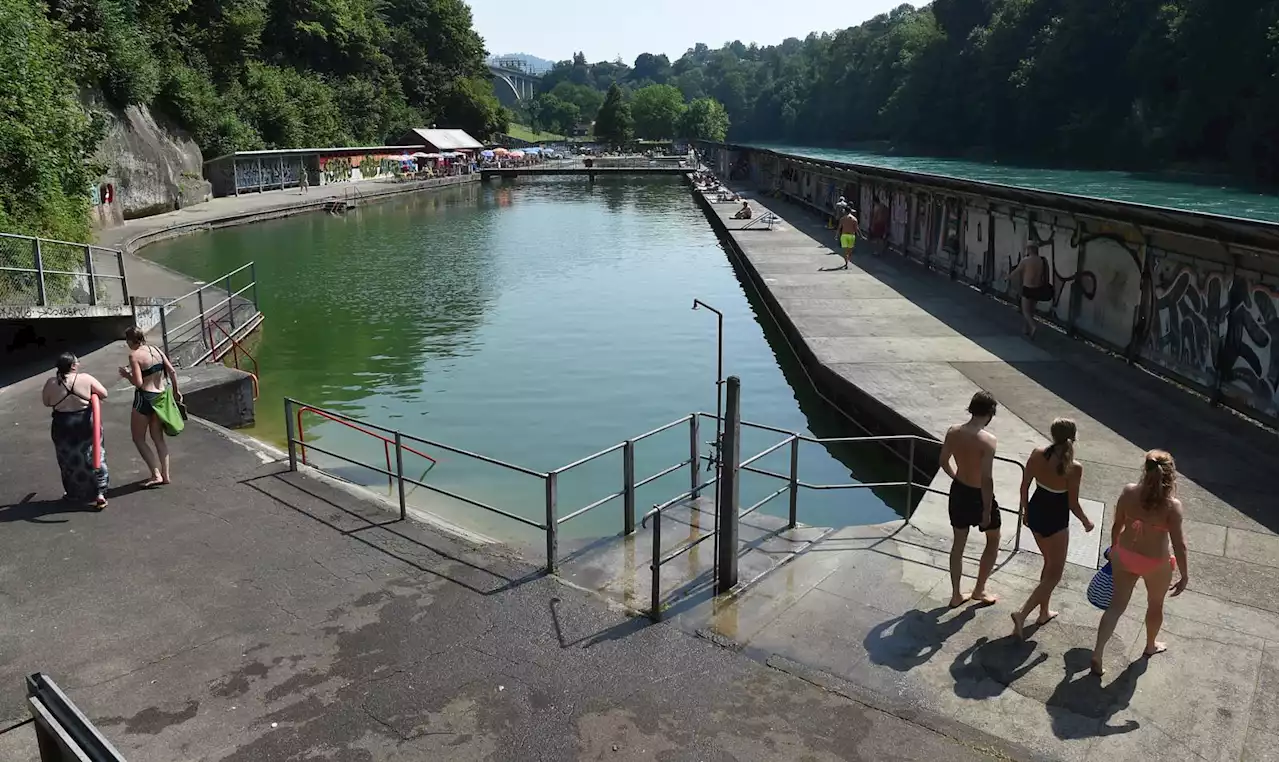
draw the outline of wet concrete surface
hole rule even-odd
[[[21,678],[37,670],[51,675],[131,762],[187,760],[348,760],[765,759],[963,760],[1032,758],[1017,747],[932,714],[897,716],[855,688],[783,663],[774,667],[674,625],[656,625],[538,571],[503,548],[462,542],[413,521],[399,522],[379,505],[310,475],[292,473],[231,435],[193,421],[172,443],[174,484],[154,491],[134,487],[145,475],[127,437],[128,395],[110,375],[123,350],[114,346],[84,358],[85,369],[108,382],[106,457],[112,473],[111,505],[101,513],[64,505],[35,377],[0,391],[0,602],[0,759],[23,762],[38,758],[29,725],[6,730],[26,715]]]

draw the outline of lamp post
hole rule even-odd
[[[708,463],[708,471],[714,465],[718,469],[720,462],[720,456],[723,432],[723,394],[722,389],[725,382],[723,366],[723,313],[717,309],[700,300],[695,298],[691,309],[696,310],[701,307],[715,314],[717,318],[717,344],[716,407],[716,434],[712,450],[712,463]],[[713,564],[713,568],[718,568],[719,548],[719,505],[714,513]],[[715,493],[718,497],[720,493],[718,486]]]

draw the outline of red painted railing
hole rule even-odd
[[[302,414],[309,411],[327,420],[332,421],[361,432],[380,440],[384,443],[384,453],[389,484],[394,483],[394,473],[390,453],[390,446],[394,444],[394,440],[376,432],[329,414],[323,410],[305,405],[298,405],[296,412],[296,426],[298,434],[298,442],[301,448],[301,460],[303,464],[307,464],[305,437]],[[402,449],[429,461],[432,467],[438,463],[437,459],[406,445],[400,444]]]
[[[220,324],[215,321],[208,322],[209,332],[210,359],[216,361],[225,356],[225,351],[221,356],[217,355],[213,329],[215,325],[231,343],[234,363],[236,368],[240,370],[239,354],[243,353],[253,363],[254,371],[250,373],[253,387],[253,399],[257,400],[259,396],[259,365],[256,359]]]

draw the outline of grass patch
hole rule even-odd
[[[508,127],[506,134],[511,137],[518,140],[534,143],[543,142],[561,142],[565,140],[565,136],[553,133],[545,132],[536,132],[526,126],[514,123],[510,123]]]

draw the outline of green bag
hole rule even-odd
[[[152,403],[155,414],[160,421],[166,435],[171,437],[179,435],[185,427],[185,420],[175,399],[170,389],[166,388]]]

